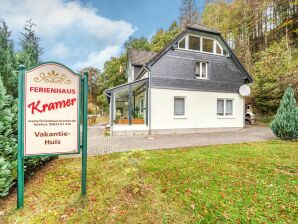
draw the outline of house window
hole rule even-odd
[[[207,75],[208,63],[206,62],[196,62],[196,78],[199,79],[207,79]]]
[[[209,53],[222,55],[226,55],[226,53],[223,49],[221,45],[214,39],[205,37],[198,36],[193,34],[188,34],[190,35],[187,35],[178,42],[178,48],[181,49],[186,49],[194,51],[206,52]]]
[[[216,53],[219,54],[223,54],[223,49],[218,45],[220,44],[216,43]]]
[[[213,47],[214,47],[213,45],[213,41],[212,39],[202,38],[202,50],[205,52],[213,53],[214,52]]]
[[[174,116],[185,116],[185,98],[183,97],[174,97]]]
[[[189,36],[189,49],[194,50],[200,51],[200,38],[195,36]]]
[[[184,49],[185,49],[185,41],[186,43],[185,38],[184,38],[178,43],[178,47]]]
[[[218,99],[217,102],[217,116],[233,116],[233,100],[231,99]]]

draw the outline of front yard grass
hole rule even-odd
[[[19,211],[15,210],[16,202],[15,192],[0,202],[0,223],[133,223],[260,223],[293,223],[297,221],[298,199],[297,193],[298,179],[298,142],[275,141],[267,142],[212,146],[170,150],[148,151],[135,151],[127,153],[118,153],[88,158],[88,196],[84,198],[80,197],[80,183],[81,165],[80,158],[61,159],[50,162],[30,180],[26,182],[25,193],[25,208]]]

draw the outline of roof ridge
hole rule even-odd
[[[144,50],[136,49],[129,47],[128,50],[136,51],[140,52],[153,53],[159,53],[157,52]]]
[[[214,29],[202,24],[203,23],[194,22],[193,23],[186,26],[186,28],[199,29],[200,29],[204,30],[209,31],[207,30],[215,32],[220,33],[218,30]]]

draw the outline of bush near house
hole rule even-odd
[[[286,140],[297,140],[298,138],[298,110],[296,104],[296,102],[293,89],[289,86],[286,90],[280,103],[280,106],[274,119],[271,125],[271,128],[274,134],[279,138]]]

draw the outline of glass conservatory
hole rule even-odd
[[[148,126],[148,79],[142,79],[119,86],[107,90],[107,94],[109,98],[110,104],[110,109],[111,113],[110,116],[110,120],[111,125],[115,127],[116,126],[127,125],[131,126],[138,125]]]

